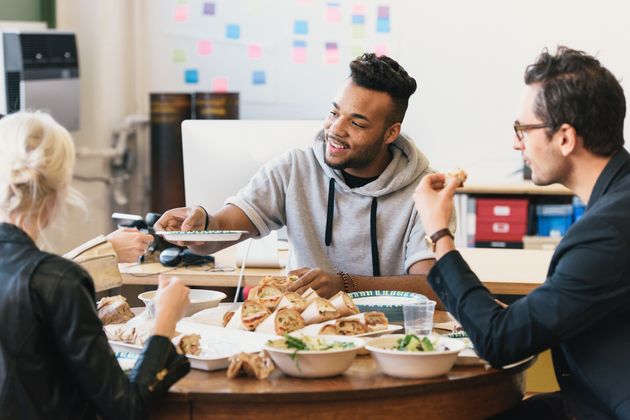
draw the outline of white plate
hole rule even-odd
[[[204,370],[217,370],[226,368],[228,365],[228,358],[233,355],[242,352],[258,352],[262,350],[263,346],[268,340],[278,338],[278,336],[272,335],[255,333],[247,331],[223,328],[182,320],[177,324],[176,329],[178,332],[186,334],[196,333],[201,335],[201,340],[202,354],[198,356],[194,356],[188,355],[192,368]],[[115,352],[131,352],[140,353],[142,350],[142,346],[113,341],[109,341],[110,345]]]
[[[165,240],[173,242],[194,241],[202,242],[227,241],[231,241],[238,240],[242,234],[247,233],[247,231],[233,230],[217,230],[213,231],[192,231],[188,232],[176,231],[156,231],[155,234],[162,236]]]

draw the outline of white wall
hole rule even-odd
[[[111,145],[113,130],[120,125],[125,115],[136,112],[134,92],[132,88],[134,75],[131,57],[134,46],[132,21],[134,2],[123,0],[57,0],[57,28],[76,31],[80,64],[81,94],[81,129],[72,133],[78,147],[106,148]],[[111,211],[108,187],[102,183],[74,181],[74,185],[87,199],[88,214],[77,210],[71,213],[68,228],[62,232],[56,231],[52,241],[57,251],[67,250],[92,237],[111,230]],[[108,176],[109,171],[108,163],[101,159],[92,158],[78,160],[75,172],[84,176]]]

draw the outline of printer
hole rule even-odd
[[[0,31],[0,114],[7,114],[22,110],[41,110],[49,113],[63,126],[70,131],[79,129],[79,68],[75,33],[53,30],[42,31]]]

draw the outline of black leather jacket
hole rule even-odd
[[[128,377],[121,369],[109,345],[96,312],[93,283],[88,274],[78,265],[61,257],[40,251],[29,237],[15,225],[0,223],[0,419],[37,419],[94,418],[98,415],[104,418],[145,418],[155,399],[165,394],[170,386],[191,370],[188,360],[183,356],[177,354],[171,342],[165,337],[153,336],[145,346],[139,362]]]

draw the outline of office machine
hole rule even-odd
[[[43,31],[0,31],[0,114],[6,114],[22,110],[42,110],[48,112],[62,125],[69,130],[77,130],[79,126],[79,67],[75,33],[52,30]]]

